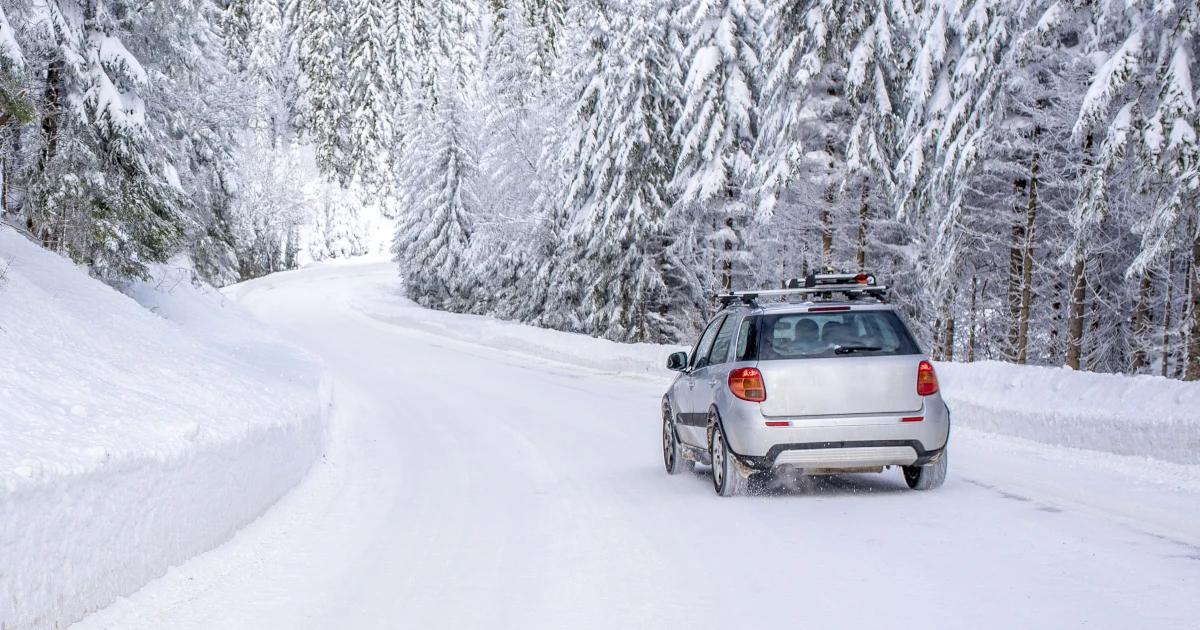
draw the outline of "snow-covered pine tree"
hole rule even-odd
[[[411,56],[408,63],[403,65],[405,71],[401,77],[407,88],[403,107],[399,113],[402,119],[411,113],[411,104],[418,101],[430,101],[433,97],[433,91],[436,81],[437,68],[445,51],[439,48],[438,33],[440,26],[440,12],[438,3],[433,0],[397,0],[398,7],[404,18],[397,17],[397,23],[406,23],[409,29],[409,37]]]
[[[755,259],[774,263],[760,265],[758,272],[766,284],[778,284],[822,265],[865,268],[884,274],[904,248],[895,247],[897,235],[887,199],[886,177],[871,177],[860,158],[857,172],[847,170],[848,143],[863,108],[851,106],[847,96],[846,77],[853,44],[862,39],[863,3],[841,3],[830,0],[793,0],[775,4],[768,13],[763,58],[764,91],[760,103],[760,132],[755,151],[754,181],[760,219],[769,222]]]
[[[348,0],[350,15],[348,78],[349,86],[348,115],[350,120],[347,141],[347,169],[350,177],[357,180],[375,197],[386,196],[390,193],[393,171],[389,158],[393,145],[393,117],[395,109],[394,71],[386,38],[389,18],[394,19],[394,11],[389,15],[390,2],[386,0]]]
[[[253,10],[252,6],[255,0],[229,0],[223,8],[220,23],[224,35],[223,42],[230,63],[238,72],[247,70],[250,54],[250,41],[254,27],[252,15]]]
[[[472,0],[444,0],[437,3],[437,17],[439,24],[435,30],[437,47],[443,53],[440,62],[436,67],[449,79],[449,83],[465,104],[471,104],[478,92],[479,52],[479,42],[478,31],[480,24],[478,9]]]
[[[182,239],[184,194],[168,182],[164,166],[150,157],[153,137],[146,120],[146,104],[141,94],[149,88],[147,71],[122,41],[123,25],[117,18],[127,7],[114,8],[115,1],[88,3],[82,12],[66,11],[55,1],[41,5],[40,49],[52,57],[43,88],[46,112],[41,121],[41,156],[27,175],[30,192],[24,214],[45,245],[88,265],[99,276],[116,279],[143,276],[149,263],[169,258]]]
[[[435,45],[421,60],[427,67],[421,71],[422,80],[433,79],[428,99],[421,98],[423,90],[410,98],[409,137],[400,169],[401,208],[393,248],[409,297],[422,304],[449,310],[463,310],[470,301],[472,274],[465,267],[475,217],[480,212],[476,190],[478,174],[476,139],[478,129],[469,100],[474,95],[477,17],[468,1],[443,2],[421,21],[434,27],[427,35]]]
[[[348,258],[369,253],[368,233],[369,227],[361,212],[365,202],[356,187],[344,188],[335,184],[320,182],[309,186],[309,202],[316,207],[308,231],[308,253],[311,258],[318,261],[333,258]]]
[[[1007,88],[1020,80],[1031,49],[1052,38],[1061,15],[1061,5],[1052,1],[1015,3],[1004,0],[979,0],[963,5],[931,5],[912,22],[913,53],[902,94],[904,109],[899,156],[894,166],[896,203],[899,212],[917,227],[922,255],[916,260],[922,276],[930,279],[924,301],[940,306],[935,318],[949,327],[955,320],[953,296],[969,234],[964,233],[966,196],[972,192],[971,183],[984,162],[998,127],[1020,125],[1027,113],[1010,112]],[[1017,225],[1036,215],[1036,180],[1027,179],[1023,214],[1008,231],[1018,235],[1032,228]],[[1016,303],[1011,312],[1028,312],[1028,291],[1020,288],[1026,280],[1021,270],[1033,261],[1025,260],[1015,266],[1014,296],[1024,295],[1024,306]],[[1021,356],[1017,339],[1013,334],[1012,356]],[[1029,250],[1024,241],[1013,246]]]
[[[10,122],[26,123],[31,121],[35,113],[20,87],[20,80],[27,67],[24,54],[3,8],[0,6],[0,131]],[[8,196],[4,195],[4,203],[0,203],[0,213],[6,212]],[[7,168],[0,176],[6,179],[2,185],[6,188]],[[2,137],[0,142],[5,142],[8,137]]]
[[[489,4],[487,38],[483,53],[480,103],[482,120],[479,195],[490,201],[482,207],[480,221],[489,225],[489,229],[477,232],[472,244],[472,256],[479,264],[479,311],[511,319],[526,319],[531,313],[528,261],[532,240],[530,234],[535,229],[541,182],[540,154],[551,119],[550,75],[529,60],[543,50],[542,40],[546,35],[526,13],[534,5],[515,0],[495,0]]]
[[[681,9],[681,21],[688,38],[685,53],[688,62],[684,104],[676,129],[681,145],[673,184],[678,193],[679,209],[705,228],[700,245],[710,253],[701,264],[711,266],[712,274],[704,289],[731,290],[736,273],[744,272],[747,259],[745,235],[753,215],[747,185],[753,163],[751,156],[758,136],[759,48],[763,40],[760,25],[764,9],[757,0],[690,0]]]
[[[251,84],[254,114],[250,122],[255,131],[272,142],[287,131],[287,115],[282,92],[288,87],[284,74],[284,24],[280,0],[231,0],[224,9],[221,20],[222,38],[232,71],[240,74]]]
[[[278,88],[277,82],[280,62],[283,58],[283,41],[284,27],[282,10],[279,0],[247,0],[249,4],[249,30],[247,34],[247,54],[244,61],[245,69],[255,81],[259,81],[266,87]]]
[[[343,21],[339,9],[340,2],[328,0],[292,0],[290,21],[300,76],[297,85],[298,95],[292,124],[305,132],[315,148],[317,163],[322,172],[343,182],[348,183],[346,154],[343,142],[343,128],[346,118],[346,103],[343,62],[345,58],[342,44],[345,40],[342,30]]]
[[[294,257],[300,230],[313,221],[312,205],[325,211],[324,199],[306,199],[305,189],[311,174],[302,168],[298,150],[282,151],[264,138],[248,142],[236,155],[239,166],[238,177],[240,184],[232,198],[227,220],[236,257],[235,275],[231,278],[216,278],[225,282],[250,279],[293,267],[298,263]],[[329,257],[325,239],[321,237],[318,260]],[[327,219],[323,212],[320,218]]]
[[[560,53],[561,34],[567,14],[567,0],[506,0],[515,4],[519,2],[524,8],[523,15],[525,23],[535,31],[529,39],[532,44],[531,68],[544,78],[549,78],[555,69]]]
[[[1080,24],[1066,18],[1041,37],[1029,38],[1022,24],[1016,23],[1018,54],[1005,54],[999,61],[1005,79],[995,100],[999,113],[995,121],[985,119],[987,126],[975,159],[979,166],[966,176],[960,225],[964,241],[962,260],[968,271],[959,285],[960,293],[973,295],[978,307],[992,312],[990,331],[968,331],[995,355],[1017,363],[1037,362],[1058,363],[1062,362],[1067,270],[1056,263],[1071,237],[1066,216],[1077,199],[1081,156],[1074,148],[1071,133],[1085,86],[1082,66],[1089,65],[1078,51]],[[968,287],[969,281],[980,276],[992,282]]]
[[[590,81],[584,86],[569,142],[564,147],[572,170],[564,201],[569,215],[575,217],[566,256],[577,265],[584,292],[582,306],[588,317],[586,330],[619,341],[678,342],[687,324],[689,295],[680,260],[675,259],[668,213],[673,204],[671,182],[677,149],[671,131],[679,114],[682,78],[675,52],[670,48],[670,12],[631,2],[607,4],[613,21]]]
[[[389,119],[392,127],[393,143],[389,150],[396,152],[403,141],[403,131],[400,126],[406,106],[406,100],[412,90],[411,81],[417,53],[416,48],[416,16],[414,10],[415,0],[384,0],[385,14],[383,41],[386,58],[387,70],[390,74],[389,81],[392,112]]]
[[[1097,286],[1097,266],[1093,253],[1105,242],[1109,219],[1114,213],[1115,192],[1124,166],[1133,165],[1135,179],[1156,172],[1156,162],[1164,146],[1163,119],[1156,113],[1159,76],[1169,78],[1172,56],[1162,55],[1163,50],[1174,50],[1170,40],[1178,29],[1167,28],[1167,22],[1180,19],[1189,9],[1177,12],[1175,3],[1153,2],[1129,5],[1105,4],[1091,16],[1094,36],[1087,44],[1089,52],[1097,52],[1098,63],[1080,109],[1074,129],[1074,140],[1084,153],[1080,196],[1069,218],[1075,236],[1060,262],[1071,267],[1070,286],[1072,295],[1068,314],[1066,364],[1073,368],[1083,367],[1086,353],[1085,324],[1088,289]],[[1149,256],[1140,257],[1138,267],[1142,269],[1159,253],[1152,244]],[[1179,25],[1188,31],[1186,18]],[[1174,222],[1165,220],[1163,227]]]
[[[760,219],[770,219],[780,198],[787,190],[800,167],[804,151],[804,128],[813,121],[810,101],[823,96],[818,90],[810,89],[810,82],[822,69],[825,63],[807,50],[808,39],[828,30],[823,22],[825,15],[815,10],[810,23],[806,11],[809,0],[785,0],[769,6],[764,23],[764,42],[762,47],[763,89],[759,104],[760,132],[754,152],[754,185]]]
[[[850,40],[845,80],[846,97],[856,115],[846,146],[846,179],[867,177],[884,184],[885,191],[893,187],[891,174],[899,115],[894,85],[902,78],[904,61],[911,51],[911,15],[900,10],[904,5],[897,3],[869,1],[857,6],[844,7],[844,33]]]
[[[1097,69],[1080,112],[1076,130],[1079,137],[1105,133],[1094,167],[1085,179],[1084,193],[1073,221],[1078,233],[1075,251],[1084,250],[1109,211],[1104,195],[1108,177],[1124,162],[1131,163],[1136,190],[1151,201],[1148,215],[1141,218],[1135,228],[1141,233],[1141,249],[1128,270],[1130,278],[1141,277],[1172,251],[1191,250],[1193,275],[1200,266],[1200,162],[1200,142],[1196,136],[1200,123],[1194,87],[1200,80],[1200,67],[1194,58],[1200,38],[1200,5],[1157,0],[1151,2],[1104,5],[1095,19],[1114,37],[1100,42],[1100,48],[1115,48]],[[1190,283],[1190,310],[1187,328],[1185,380],[1200,380],[1200,285],[1193,276]]]
[[[468,111],[455,91],[449,87],[454,78],[448,75],[442,82],[436,106],[416,120],[419,126],[411,129],[412,143],[403,161],[401,206],[404,210],[398,221],[393,248],[409,297],[422,305],[458,311],[465,302],[461,280],[469,271],[463,268],[470,242],[473,218],[479,211],[479,203],[474,190],[477,168],[475,160],[474,131]]]
[[[570,91],[561,95],[560,107],[567,121],[547,136],[542,162],[547,181],[538,200],[540,219],[531,254],[533,282],[530,288],[530,319],[537,325],[564,330],[585,331],[587,316],[581,303],[586,289],[581,249],[572,246],[570,233],[575,222],[577,209],[571,200],[590,198],[594,193],[591,169],[596,164],[575,158],[596,154],[603,139],[598,112],[607,74],[612,74],[615,56],[612,7],[605,3],[581,2],[572,8],[567,18],[574,26],[566,49],[576,51],[564,60],[565,74],[569,77]]]
[[[23,87],[27,66],[20,43],[4,9],[0,6],[0,219],[8,214],[12,195],[12,180],[16,167],[19,136],[19,126],[31,122],[37,113],[28,98],[28,93]],[[28,5],[17,8],[28,10]]]
[[[24,56],[14,31],[3,8],[0,6],[0,63],[4,72],[12,74],[23,71],[26,65]]]

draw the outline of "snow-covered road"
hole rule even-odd
[[[1036,445],[959,430],[951,438],[951,478],[940,492],[907,491],[898,472],[813,480],[811,487],[735,499],[716,498],[706,472],[677,478],[666,476],[661,465],[658,406],[663,383],[582,370],[447,338],[367,315],[355,306],[355,296],[393,286],[394,270],[385,266],[328,266],[275,276],[246,287],[239,301],[327,360],[338,380],[330,449],[301,486],[231,542],[190,562],[75,626],[82,629],[533,628],[931,627],[954,628],[1194,628],[1200,625],[1200,483],[1191,467],[1174,467]]]

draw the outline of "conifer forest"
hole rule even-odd
[[[886,285],[931,356],[945,361],[997,361],[1200,380],[1200,5],[1194,0],[0,0],[0,207],[4,222],[112,284],[145,277],[157,263],[186,264],[199,280],[222,286],[315,261],[388,251],[394,257],[410,298],[430,308],[487,315],[626,342],[688,343],[718,306],[713,294],[730,289],[774,288],[825,267],[873,272]],[[386,222],[387,236],[374,243],[371,216]]]

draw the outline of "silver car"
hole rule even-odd
[[[726,497],[744,492],[751,474],[775,470],[814,475],[883,471],[884,467],[901,466],[908,486],[923,491],[941,486],[947,474],[946,449],[950,425],[950,413],[940,394],[935,370],[885,296],[887,291],[866,274],[826,274],[792,282],[792,289],[720,295],[726,306],[710,321],[691,352],[670,355],[667,368],[680,372],[662,400],[664,463],[669,474],[679,474],[699,463],[712,466],[715,492]],[[760,305],[758,300],[776,296],[794,301]]]

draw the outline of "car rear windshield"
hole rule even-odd
[[[866,310],[829,313],[791,313],[755,316],[739,331],[746,337],[738,341],[739,360],[785,360],[861,356],[887,356],[920,354],[919,348],[902,322],[894,312],[886,310]]]

